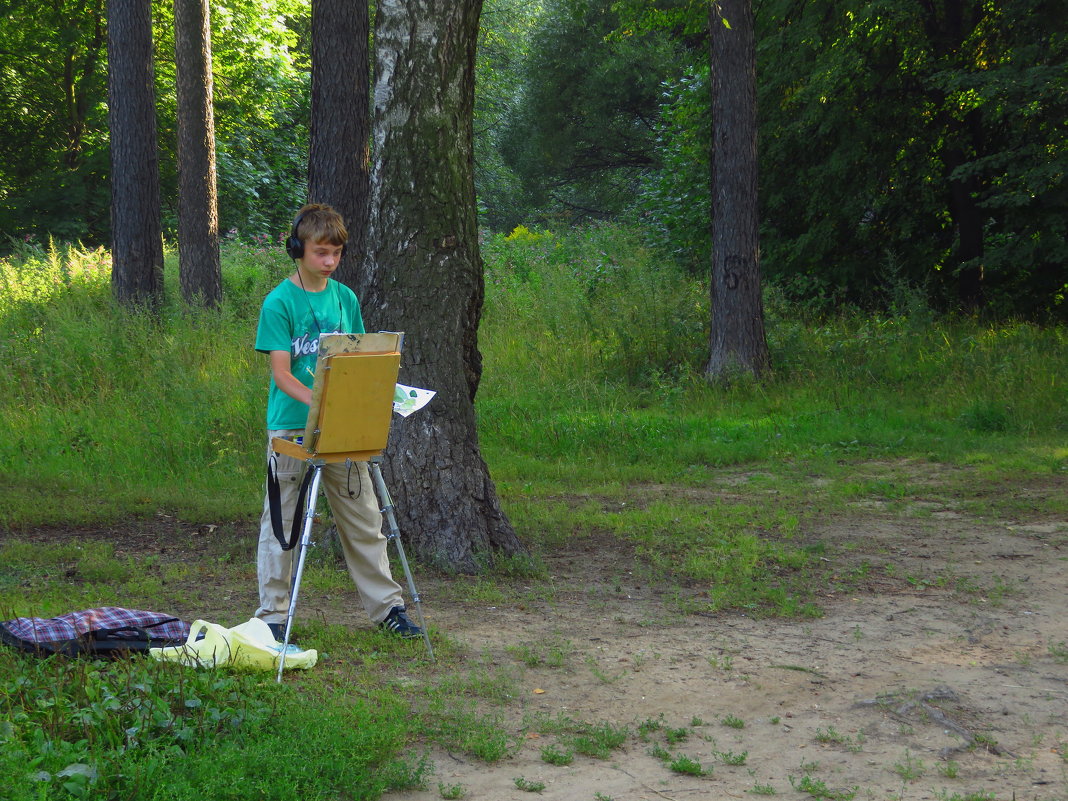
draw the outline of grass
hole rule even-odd
[[[490,237],[486,244],[486,303],[479,338],[485,369],[476,407],[481,447],[508,515],[532,557],[463,583],[455,592],[488,605],[562,599],[540,557],[569,542],[582,540],[633,554],[634,575],[616,580],[692,587],[676,599],[679,614],[736,609],[750,615],[820,615],[815,586],[846,590],[879,566],[837,574],[809,534],[822,519],[888,510],[920,519],[933,504],[975,515],[1059,519],[1067,513],[1068,411],[1063,403],[1068,346],[1065,328],[938,317],[922,309],[896,316],[847,310],[820,318],[786,304],[772,286],[765,292],[766,320],[774,372],[764,380],[711,385],[702,379],[709,316],[706,284],[665,266],[626,229],[594,228],[563,236]],[[143,608],[216,608],[221,587],[247,593],[255,583],[253,544],[236,537],[197,538],[197,526],[244,530],[260,511],[266,363],[250,348],[260,299],[290,268],[284,255],[230,241],[224,245],[224,306],[211,314],[178,303],[176,254],[166,256],[167,302],[156,318],[121,310],[110,299],[108,253],[68,246],[26,247],[0,261],[0,358],[0,426],[0,616],[54,614],[116,602]],[[429,666],[417,646],[313,620],[304,638],[326,655],[321,668],[277,686],[261,677],[225,672],[203,674],[141,663],[37,661],[0,650],[0,775],[31,777],[9,785],[14,798],[270,798],[376,798],[387,789],[426,785],[425,748],[440,747],[493,765],[517,752],[526,729],[558,738],[541,752],[548,765],[611,757],[632,737],[684,742],[687,730],[655,718],[635,726],[554,718],[517,724],[513,717],[522,671],[574,672],[575,648],[563,637],[513,643],[502,666],[436,636],[439,665]],[[169,553],[132,559],[92,533],[99,528],[140,521],[166,538]],[[790,783],[813,797],[848,798],[807,775]],[[330,594],[349,585],[324,571],[309,574],[308,587]],[[958,586],[959,591],[997,600],[1013,592],[994,578],[988,586]],[[653,749],[671,770],[705,770],[657,746]],[[623,676],[593,660],[585,665],[606,686]],[[58,540],[17,536],[50,525],[70,533]],[[463,797],[466,787],[438,784],[441,798]],[[724,765],[743,764],[747,753],[719,752]],[[1049,659],[1064,662],[1065,643],[1050,642]],[[715,668],[733,670],[730,654],[708,658]],[[744,721],[728,714],[722,725],[742,729]],[[1034,489],[1022,500],[1015,488],[1024,480]],[[772,784],[755,784],[753,794],[774,794]],[[949,575],[915,581],[955,584]]]
[[[373,703],[350,695],[325,705],[321,696],[311,705],[290,687],[264,682],[262,676],[221,671],[193,671],[145,660],[124,660],[113,663],[53,658],[38,661],[5,649],[0,652],[0,675],[4,675],[5,692],[0,695],[0,769],[6,777],[28,777],[28,781],[8,781],[5,798],[15,801],[44,798],[149,798],[144,788],[158,787],[159,796],[173,799],[275,797],[282,786],[310,798],[377,798],[385,789],[418,787],[427,768],[420,758],[410,759],[403,753],[407,734],[398,717],[406,713],[400,699],[382,698]],[[337,765],[336,754],[346,754],[345,766]],[[252,769],[269,763],[271,771]]]

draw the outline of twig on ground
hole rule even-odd
[[[953,753],[977,746],[981,746],[995,755],[1015,757],[1015,755],[1000,746],[995,742],[979,736],[947,716],[944,711],[930,702],[939,701],[949,701],[958,704],[960,699],[950,687],[939,686],[917,698],[909,698],[900,693],[892,693],[857,702],[854,706],[877,706],[905,724],[909,722],[907,716],[916,709],[920,709],[930,720],[962,737],[965,742],[962,746],[944,748],[939,754],[945,760]]]

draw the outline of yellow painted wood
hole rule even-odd
[[[312,458],[326,462],[367,461],[380,454],[386,446],[392,414],[394,391],[399,371],[403,332],[380,332],[369,334],[334,334],[321,336],[311,403],[302,444],[279,438],[271,440],[274,451],[305,461]]]
[[[272,441],[272,447],[276,453],[290,456],[302,461],[314,459],[329,463],[343,462],[350,459],[354,462],[364,462],[369,461],[374,457],[380,455],[381,450],[359,451],[341,453],[319,454],[312,454],[301,445],[291,441],[275,437]]]
[[[325,376],[323,368],[327,359],[336,355],[355,353],[394,353],[400,351],[404,333],[396,332],[377,332],[362,334],[329,334],[320,336],[315,378],[312,389],[312,399],[306,424],[307,433],[312,434],[319,421],[321,400],[325,384]],[[313,447],[315,443],[309,442],[309,447]]]
[[[323,390],[316,429],[320,433],[313,443],[306,443],[317,454],[383,450],[386,446],[392,414],[392,407],[400,360],[400,353],[371,354],[363,353],[333,355],[326,358],[323,367]]]

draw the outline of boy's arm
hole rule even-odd
[[[312,399],[312,390],[297,379],[291,372],[292,363],[290,350],[273,350],[269,352],[270,367],[275,384],[287,395],[304,404],[310,406]]]

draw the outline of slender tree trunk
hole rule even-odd
[[[751,0],[725,0],[713,4],[710,15],[712,114],[712,257],[710,358],[705,372],[710,379],[723,379],[738,371],[761,375],[770,365],[763,316],[758,226],[756,94],[754,33]]]
[[[151,0],[108,0],[108,45],[109,67],[108,100],[112,179],[112,286],[116,299],[128,306],[159,307],[163,293],[163,262],[156,122],[154,100]]]
[[[92,24],[92,33],[80,47],[72,44],[65,57],[63,75],[64,93],[68,119],[65,163],[70,175],[71,184],[78,186],[77,206],[89,232],[93,232],[99,223],[94,217],[91,199],[96,190],[96,175],[84,169],[84,142],[87,125],[87,118],[94,99],[94,89],[98,72],[102,69],[107,43],[104,0],[93,0],[84,7],[87,18]]]
[[[178,175],[179,181],[178,218],[179,273],[183,299],[214,308],[220,304],[222,296],[217,200],[217,185],[212,91],[213,87],[210,38],[210,13],[208,0],[174,0],[177,81]]]
[[[935,121],[944,128],[941,153],[947,190],[947,208],[956,232],[957,292],[961,308],[968,312],[978,312],[985,302],[983,257],[985,249],[985,216],[976,199],[982,189],[981,180],[975,173],[962,177],[955,174],[958,168],[979,158],[984,154],[982,112],[978,109],[972,109],[963,115],[945,91],[936,90],[932,93],[940,110]],[[930,0],[921,4],[931,50],[936,58],[952,63],[983,19],[982,5],[972,0],[945,0],[936,3]]]
[[[332,205],[345,219],[350,237],[335,277],[361,294],[356,282],[365,247],[369,186],[369,17],[367,0],[312,0],[312,58],[311,115],[308,180],[309,201]]]
[[[984,213],[975,199],[981,190],[980,180],[973,176],[963,179],[953,175],[955,170],[970,160],[959,145],[947,145],[943,152],[949,200],[948,207],[956,229],[957,239],[956,259],[959,265],[957,280],[958,299],[963,310],[970,313],[978,312],[985,302],[983,255],[985,234]]]
[[[376,67],[368,256],[364,263],[364,302],[370,328],[406,331],[401,383],[433,389],[439,394],[422,411],[393,425],[386,467],[391,487],[396,493],[402,528],[420,556],[454,570],[470,573],[491,562],[496,554],[515,555],[524,551],[502,509],[478,446],[473,402],[482,372],[476,337],[484,293],[482,263],[478,246],[473,170],[472,129],[475,47],[482,0],[378,0],[375,39]]]

